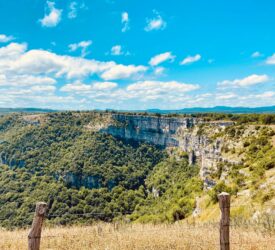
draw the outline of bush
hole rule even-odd
[[[215,203],[218,202],[218,195],[223,192],[226,192],[230,194],[233,194],[232,189],[228,186],[226,185],[224,181],[219,181],[221,182],[218,182],[216,186],[213,186],[215,187],[208,192],[208,193],[211,199],[211,201]]]

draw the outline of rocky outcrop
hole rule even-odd
[[[104,179],[103,176],[99,175],[95,175],[77,174],[72,172],[68,172],[68,173],[62,175],[58,174],[55,173],[55,178],[58,180],[62,180],[67,186],[71,187],[80,188],[84,186],[85,187],[90,189],[106,187],[111,190],[114,187],[118,184],[115,180],[110,180],[106,183],[104,183]]]
[[[219,162],[228,161],[228,159],[223,158],[221,153],[223,144],[223,141],[219,139],[211,140],[208,135],[200,132],[200,125],[207,124],[213,127],[213,132],[217,127],[222,128],[233,124],[225,121],[215,123],[205,122],[201,119],[195,118],[181,118],[173,117],[151,116],[134,115],[114,114],[113,113],[112,118],[114,122],[101,130],[102,131],[120,138],[151,143],[163,147],[177,147],[188,153],[189,153],[189,164],[199,163],[200,167],[200,175],[204,181],[206,188],[209,188],[216,184],[212,180],[208,178],[212,170],[216,169]]]
[[[202,122],[201,120],[193,118],[172,118],[152,116],[133,115],[113,114],[112,117],[115,123],[101,130],[117,137],[139,141],[143,141],[164,147],[179,146],[179,142],[176,138],[176,134],[179,128],[191,128],[196,125]]]
[[[25,161],[21,160],[17,160],[15,157],[11,157],[11,158],[7,156],[4,152],[0,152],[0,164],[5,165],[12,167],[17,167],[21,168],[25,166]]]

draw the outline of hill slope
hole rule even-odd
[[[206,198],[205,209],[215,204],[216,194],[221,191],[229,191],[237,198],[237,193],[246,190],[250,190],[249,200],[260,204],[270,202],[274,197],[273,187],[275,178],[272,172],[275,165],[275,150],[271,143],[274,133],[270,126],[254,126],[253,121],[271,122],[274,117],[266,119],[266,116],[254,116],[250,119],[240,116],[236,123],[224,128],[208,122],[214,117],[204,117],[204,123],[171,131],[161,125],[162,121],[170,122],[170,127],[177,119],[167,117],[157,118],[138,116],[138,121],[156,121],[159,127],[155,130],[153,122],[148,128],[145,138],[163,135],[172,132],[179,137],[192,135],[199,138],[204,135],[210,147],[217,139],[225,141],[224,147],[221,151],[222,156],[232,158],[237,157],[243,159],[240,164],[213,165],[214,169],[208,168],[207,179],[215,183],[212,189],[203,188],[204,177],[200,176],[201,168],[200,161],[196,161],[196,165],[190,165],[190,156],[177,146],[165,148],[154,144],[154,138],[149,145],[145,140],[131,140],[131,119],[124,123],[115,119],[111,113],[91,112],[61,112],[55,113],[27,115],[23,114],[13,114],[0,117],[0,225],[6,227],[15,227],[30,224],[35,201],[42,200],[48,203],[50,223],[87,223],[94,220],[108,221],[121,218],[126,214],[130,220],[143,222],[152,221],[158,222],[167,221],[175,221],[190,216],[196,207],[198,197]],[[123,130],[128,135],[127,140],[109,134],[107,127]],[[141,134],[145,133],[141,124],[133,128]],[[91,217],[78,218],[77,214],[91,213]]]

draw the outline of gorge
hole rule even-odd
[[[222,139],[217,139],[213,140],[210,138],[211,132],[223,131],[228,126],[234,125],[234,122],[230,121],[217,121],[219,122],[204,121],[203,119],[190,117],[173,117],[142,115],[111,114],[111,118],[113,122],[105,127],[101,127],[99,131],[107,133],[119,138],[149,143],[166,148],[178,148],[188,154],[189,164],[198,164],[200,167],[200,175],[204,182],[207,188],[212,187],[216,183],[208,177],[212,170],[216,170],[219,162],[228,162],[232,164],[239,163],[227,158],[222,155],[222,148],[224,144]],[[211,130],[210,133],[203,133],[199,130],[204,126],[208,126]]]

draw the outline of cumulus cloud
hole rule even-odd
[[[275,52],[274,54],[266,59],[266,64],[274,65],[275,63]]]
[[[78,43],[69,44],[69,51],[73,52],[79,49],[81,50],[81,56],[84,57],[88,54],[89,54],[88,49],[88,48],[92,43],[91,39],[86,41],[82,41]]]
[[[221,82],[218,82],[218,87],[224,88],[229,87],[247,87],[262,83],[269,81],[269,78],[266,74],[262,75],[253,74],[251,75],[241,79],[229,80],[225,80]]]
[[[186,92],[198,89],[199,87],[199,85],[190,84],[174,81],[163,82],[161,81],[141,81],[136,83],[135,83],[128,86],[127,89],[128,90],[133,91],[148,90],[159,93],[168,92],[172,91],[172,92],[176,91],[182,92]]]
[[[116,45],[112,47],[111,50],[111,54],[114,55],[122,55],[123,54],[121,45]]]
[[[194,55],[196,56],[188,56],[182,60],[180,64],[183,65],[189,64],[199,61],[201,59],[201,55],[199,54]]]
[[[121,31],[124,32],[128,31],[130,28],[129,22],[130,24],[129,14],[126,12],[122,12],[121,17],[121,22],[123,26]]]
[[[128,56],[132,54],[128,51],[124,51],[123,47],[120,45],[116,45],[112,47],[110,53],[111,55],[115,56],[119,56],[123,55]],[[110,52],[105,53],[108,55],[109,53]]]
[[[144,29],[144,30],[148,32],[154,30],[161,30],[165,29],[167,25],[166,23],[158,12],[154,10],[155,17],[151,18],[152,19],[147,19],[147,24]]]
[[[56,89],[56,87],[54,86],[47,85],[49,86],[34,86],[30,88],[30,91],[33,92],[44,92],[42,93],[49,92],[47,93],[52,92],[54,92]]]
[[[150,59],[149,64],[152,66],[156,66],[166,61],[172,61],[176,58],[175,57],[171,52],[166,52],[155,56]]]
[[[11,43],[4,47],[1,47],[0,50],[0,65],[4,66],[5,61],[4,63],[3,60],[8,59],[15,59],[17,58],[25,52],[27,48],[27,44],[25,43],[20,44],[16,43]],[[3,64],[1,64],[1,60],[3,63]]]
[[[6,43],[11,41],[15,39],[13,36],[8,36],[4,34],[0,34],[0,43]]]
[[[61,21],[62,9],[59,9],[55,8],[55,3],[50,1],[47,1],[47,10],[43,18],[39,20],[39,21],[43,27],[53,27],[57,26],[57,24]]]
[[[93,84],[93,89],[98,90],[109,90],[117,87],[118,86],[117,83],[113,82],[97,82]]]
[[[152,80],[144,81],[140,80],[148,69],[148,67],[141,65],[128,65],[118,64],[112,61],[103,62],[95,60],[56,54],[45,50],[37,49],[28,50],[27,44],[11,43],[0,48],[0,81],[1,105],[12,106],[15,104],[23,107],[30,106],[60,108],[70,108],[77,107],[92,108],[94,104],[98,104],[97,108],[102,108],[101,103],[105,103],[109,107],[113,107],[119,103],[126,106],[128,102],[132,102],[136,105],[143,103],[152,103],[157,100],[165,100],[165,103],[175,104],[186,102],[188,98],[187,92],[198,89],[200,85],[174,81],[156,81]],[[126,85],[119,86],[117,82],[112,82],[116,79],[127,79],[137,81]],[[69,78],[71,83],[66,84],[58,90],[64,92],[61,97],[57,91],[57,82],[61,82],[68,81]],[[89,84],[83,83],[87,81],[91,82],[91,77],[96,75],[103,79]],[[154,68],[159,74],[163,72],[164,68],[156,66]]]
[[[132,76],[136,76],[137,74],[145,72],[147,69],[147,67],[143,66],[127,65],[127,66],[119,64],[120,65],[115,65],[112,67],[111,67],[102,73],[101,76],[104,80],[110,80],[123,79],[128,78]]]
[[[81,93],[90,93],[98,91],[104,91],[111,90],[117,87],[117,83],[113,82],[96,82],[92,84],[85,84],[79,81],[77,81],[77,82],[64,85],[60,90],[64,92]]]
[[[143,102],[158,100],[164,100],[173,102],[176,100],[182,100],[186,98],[185,94],[190,91],[198,89],[200,85],[194,84],[190,84],[181,82],[173,81],[164,82],[162,81],[138,81],[140,82],[135,82],[124,87],[119,88],[117,84],[112,82],[101,82],[90,84],[84,84],[80,82],[65,85],[61,89],[61,91],[70,93],[74,95],[81,95],[90,98],[95,99],[99,102],[111,102],[126,101],[136,99]]]
[[[100,76],[105,80],[120,79],[132,77],[140,73],[144,73],[147,69],[147,67],[140,65],[137,66],[133,65],[127,65],[117,64],[113,61],[103,62],[91,59],[90,60],[83,58],[64,55],[60,55],[44,50],[31,50],[27,51],[27,44],[22,44],[12,43],[8,45],[0,48],[0,74],[12,73],[14,74],[37,75],[43,74],[44,75],[54,75],[54,77],[62,77],[64,76],[69,79],[72,78],[78,78],[87,77],[96,74]]]
[[[82,82],[77,81],[77,82],[64,85],[60,90],[60,91],[67,92],[71,92],[75,93],[91,91],[91,85],[80,83]]]
[[[52,85],[56,83],[56,80],[50,77],[41,76],[23,75],[10,75],[0,74],[0,86],[15,86],[19,87],[35,85]]]
[[[137,98],[144,101],[163,100],[170,102],[182,101],[185,97],[186,93],[198,89],[199,85],[195,84],[191,84],[175,81],[166,81],[168,82],[160,81],[153,81],[141,81],[131,84],[127,86],[126,91],[128,98]]]

